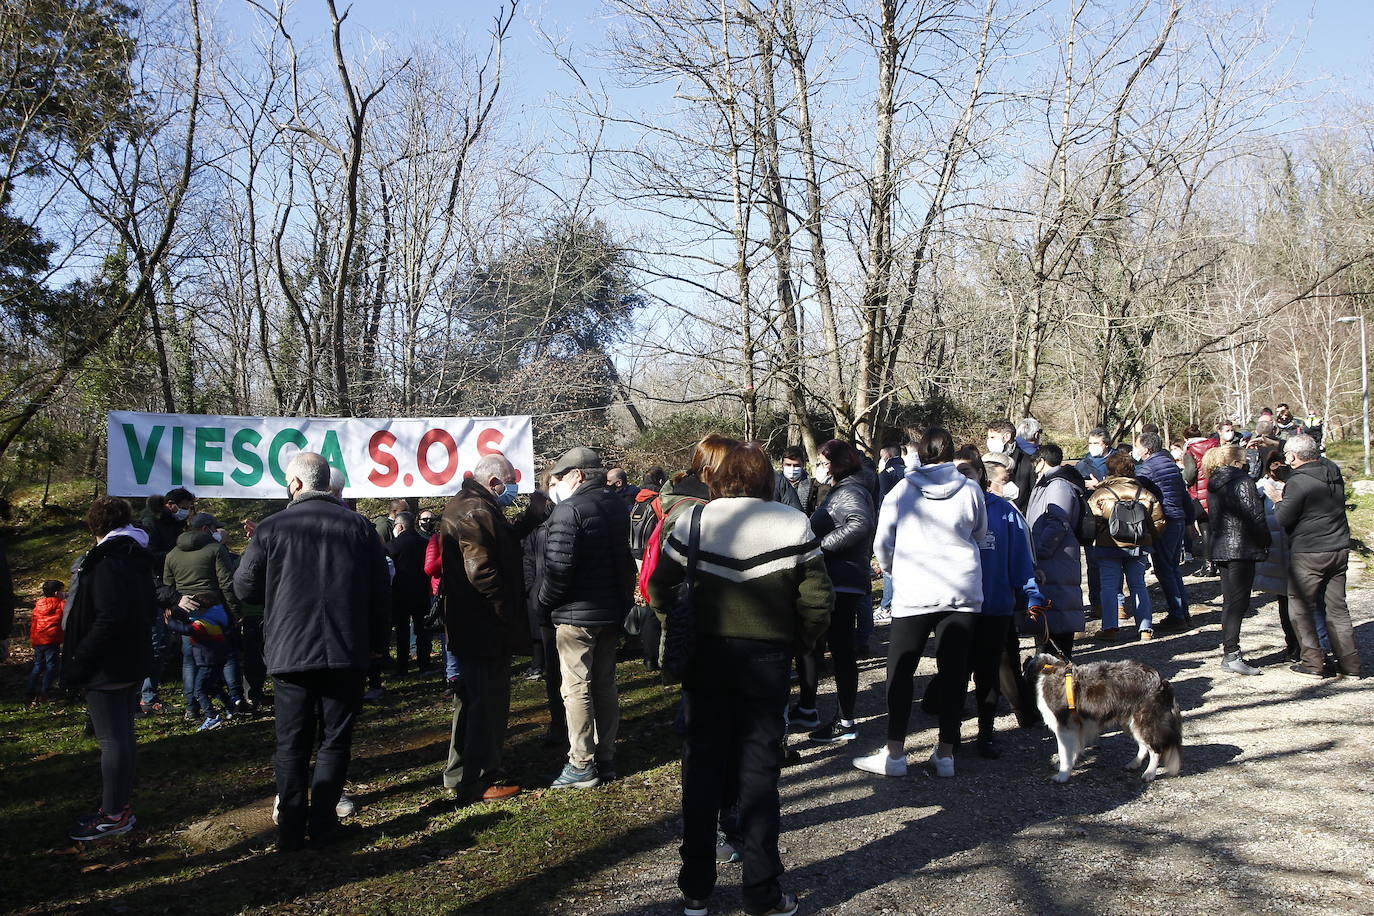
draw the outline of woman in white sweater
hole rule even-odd
[[[958,471],[953,464],[954,442],[950,432],[934,426],[923,434],[917,450],[923,465],[908,472],[882,502],[874,548],[882,570],[891,576],[894,587],[887,680],[888,744],[871,755],[853,760],[857,768],[882,775],[901,776],[908,772],[904,744],[908,730],[916,668],[930,636],[937,638],[936,662],[942,684],[967,685],[972,626],[983,602],[980,545],[987,533],[986,505],[977,484]],[[930,763],[938,776],[954,776],[953,747],[959,736],[965,690],[953,689],[940,698],[938,744]]]

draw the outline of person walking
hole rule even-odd
[[[386,556],[379,535],[364,517],[348,509],[330,493],[330,467],[318,453],[298,452],[288,464],[285,473],[289,506],[259,523],[232,581],[237,599],[263,605],[265,663],[273,682],[276,748],[274,758],[279,806],[277,848],[285,853],[303,848],[307,838],[319,847],[340,838],[338,808],[350,761],[353,730],[361,709],[365,675],[370,658],[384,655],[389,635],[390,587]],[[309,760],[318,735],[320,739],[313,772]]]
[[[152,669],[151,622],[157,611],[154,589],[154,566],[146,532],[132,526],[132,508],[122,499],[106,496],[95,499],[85,517],[87,528],[98,541],[79,563],[66,615],[60,679],[62,686],[84,691],[88,715],[100,747],[102,783],[101,804],[97,812],[80,820],[67,836],[77,842],[93,841],[129,832],[137,822],[132,807],[136,749],[135,722],[140,686]]]
[[[825,649],[828,645],[833,664],[837,704],[836,714],[810,733],[811,740],[824,743],[844,742],[856,739],[855,717],[858,683],[856,648],[856,629],[865,606],[871,608],[871,561],[876,523],[876,509],[863,476],[865,472],[858,450],[848,443],[833,439],[820,446],[817,467],[826,466],[836,483],[810,520],[812,530],[821,540],[821,547],[836,599],[826,634],[819,640],[813,652],[802,656],[798,712],[803,716],[816,715],[816,699]]]
[[[1259,675],[1261,670],[1246,663],[1241,653],[1239,637],[1242,620],[1249,607],[1257,563],[1265,558],[1271,539],[1260,494],[1248,471],[1248,464],[1243,448],[1233,444],[1222,444],[1204,455],[1203,471],[1209,480],[1209,523],[1212,534],[1212,560],[1219,568],[1222,584],[1222,668],[1242,675]]]
[[[1153,635],[1152,608],[1145,580],[1151,547],[1163,533],[1166,523],[1162,501],[1136,477],[1136,464],[1129,454],[1113,451],[1107,458],[1107,474],[1088,499],[1088,506],[1095,519],[1096,537],[1087,551],[1092,560],[1089,573],[1098,577],[1097,590],[1104,598],[1101,628],[1096,635],[1099,640],[1110,641],[1118,637],[1118,601],[1124,582],[1129,590],[1122,609],[1135,620],[1139,639],[1150,639]]]
[[[549,472],[556,504],[545,525],[547,530],[538,597],[540,615],[553,623],[570,748],[567,763],[553,782],[551,788],[587,788],[615,779],[614,743],[619,723],[619,702],[615,679],[615,658],[621,628],[631,606],[638,572],[629,548],[629,519],[623,500],[608,486],[600,455],[590,448],[576,447],[564,453]]]
[[[717,878],[717,826],[723,805],[739,801],[738,837],[745,913],[761,916],[789,916],[797,911],[797,898],[781,889],[779,777],[781,770],[790,666],[793,651],[809,652],[826,628],[833,598],[820,546],[804,514],[773,499],[774,472],[766,452],[756,444],[736,445],[710,464],[709,502],[688,505],[665,540],[661,557],[649,580],[650,605],[663,620],[686,574],[690,555],[698,554],[694,577],[693,649],[682,675],[686,728],[682,774],[683,841],[678,886],[684,896],[684,916],[705,916]]]
[[[1300,645],[1302,659],[1290,669],[1305,676],[1320,678],[1327,676],[1324,655],[1313,619],[1317,609],[1324,601],[1328,636],[1339,674],[1351,677],[1361,677],[1361,656],[1354,638],[1346,596],[1346,584],[1350,538],[1345,506],[1344,483],[1339,466],[1322,456],[1315,440],[1304,432],[1287,437],[1283,452],[1292,470],[1277,508],[1278,520],[1289,537],[1290,565],[1290,617]]]
[[[956,689],[942,691],[938,699],[939,739],[929,763],[939,777],[955,775],[954,746],[958,743],[974,625],[983,601],[980,547],[987,534],[986,504],[979,486],[954,467],[954,437],[941,427],[931,427],[923,433],[918,449],[922,466],[909,471],[883,501],[878,517],[874,549],[882,570],[891,575],[894,587],[887,676],[887,744],[872,754],[852,760],[855,767],[881,776],[905,776],[908,768],[905,749],[914,691],[913,678],[926,645],[932,636],[937,640],[936,661],[940,679]]]
[[[1180,565],[1186,530],[1192,519],[1193,505],[1188,495],[1182,472],[1169,451],[1165,450],[1162,438],[1157,433],[1142,433],[1135,438],[1132,456],[1137,463],[1136,478],[1151,489],[1160,500],[1164,516],[1164,528],[1151,545],[1151,562],[1165,599],[1166,617],[1154,630],[1158,632],[1185,629],[1190,623],[1189,600]]]
[[[1037,567],[1042,574],[1041,589],[1049,604],[1048,611],[1033,624],[1040,628],[1036,643],[1044,649],[1046,645],[1067,660],[1071,660],[1075,634],[1084,628],[1085,621],[1082,586],[1081,547],[1078,537],[1079,522],[1087,511],[1083,479],[1074,468],[1062,464],[1062,448],[1052,443],[1044,443],[1036,453],[1038,480],[1033,490],[1027,519],[1031,529]]]

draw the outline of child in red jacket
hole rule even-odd
[[[31,706],[45,701],[57,673],[61,646],[64,636],[62,622],[65,605],[64,582],[49,579],[42,584],[42,596],[35,604],[31,615],[30,632],[30,641],[34,651],[34,664],[27,683],[27,693],[31,699]]]

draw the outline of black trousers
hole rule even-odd
[[[539,628],[542,650],[545,660],[543,667],[543,678],[550,717],[550,732],[556,738],[561,737],[566,740],[567,732],[566,714],[561,694],[561,667],[556,646],[556,630],[551,624]]]
[[[408,670],[412,628],[415,635],[417,667],[423,671],[429,667],[431,650],[431,635],[425,628],[424,623],[428,608],[427,604],[423,606],[410,606],[393,608],[393,625],[396,653],[394,669],[397,673],[404,673]]]
[[[101,751],[102,797],[101,809],[105,814],[117,816],[130,801],[134,782],[136,747],[135,716],[139,701],[139,689],[135,686],[116,689],[90,689],[85,692],[88,713]]]
[[[500,766],[510,707],[510,656],[481,657],[459,654],[460,676],[454,696],[449,754],[443,774],[443,784],[468,799],[475,798],[491,783]]]
[[[969,655],[976,613],[944,611],[905,617],[894,617],[891,624],[887,675],[888,741],[904,741],[908,731],[914,691],[913,679],[928,640],[933,634],[937,641],[936,656],[937,669],[942,682],[956,689],[940,690],[938,698],[939,742],[953,744],[959,741],[963,703],[969,674]]]
[[[991,737],[996,716],[998,701],[1001,696],[1000,673],[1006,639],[1012,625],[1012,616],[991,616],[978,614],[974,626],[971,660],[978,717],[978,732],[980,737]]]
[[[1288,595],[1275,595],[1281,627],[1285,640],[1285,651],[1291,656],[1296,655],[1300,657],[1300,643],[1291,621]]]
[[[254,706],[260,706],[265,698],[265,687],[267,674],[264,656],[262,617],[246,617],[241,620],[241,656],[244,698]]]
[[[784,644],[744,639],[714,637],[701,639],[682,684],[687,728],[682,775],[683,835],[679,887],[685,897],[701,899],[711,895],[716,881],[716,829],[722,810],[733,794],[738,800],[737,848],[741,856],[745,913],[761,913],[776,904],[781,896],[779,880],[783,870],[779,854],[780,806],[778,790],[792,650]]]
[[[1240,652],[1239,638],[1242,620],[1250,602],[1257,561],[1251,560],[1216,561],[1222,585],[1222,649],[1225,654]]]
[[[853,720],[858,686],[858,675],[855,636],[858,616],[862,606],[872,604],[868,594],[837,593],[828,631],[812,652],[799,658],[800,677],[799,706],[808,709],[815,708],[824,653],[828,647],[833,661],[839,718]]]
[[[335,810],[347,776],[353,731],[362,705],[364,672],[344,669],[333,669],[274,675],[276,750],[274,760],[279,800],[279,836],[283,843],[299,843],[307,833],[320,840],[339,827]],[[310,754],[318,736],[320,741],[312,773]]]

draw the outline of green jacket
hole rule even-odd
[[[203,531],[186,531],[178,537],[174,548],[167,554],[163,569],[163,582],[182,595],[212,594],[233,613],[242,614],[242,608],[233,591],[233,575],[239,560],[222,544]]]

